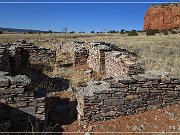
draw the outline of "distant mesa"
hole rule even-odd
[[[160,30],[167,29],[180,28],[180,3],[176,3],[172,4],[157,4],[150,7],[147,11],[144,18],[144,30],[152,29],[156,29]]]

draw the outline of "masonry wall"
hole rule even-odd
[[[105,56],[105,52],[109,51],[112,49],[103,45],[97,44],[98,45],[94,44],[96,45],[92,45],[89,50],[89,55],[87,63],[88,63],[89,67],[93,69],[94,71],[104,73],[106,68],[105,65],[105,61],[106,57]]]
[[[118,77],[120,75],[136,75],[142,73],[144,73],[144,69],[142,68],[141,64],[137,62],[137,58],[126,52],[114,51],[110,51],[112,52],[106,52],[105,66],[106,75],[110,77]]]
[[[24,40],[21,40],[16,42],[12,44],[11,45],[11,46],[20,47],[22,48],[29,53],[29,58],[30,64],[48,63],[55,63],[56,58],[56,54],[55,50],[51,50],[46,48],[41,48],[37,46],[32,43],[28,43]]]
[[[67,55],[71,58],[71,61],[69,62],[73,63],[73,66],[83,65],[87,64],[87,59],[89,55],[89,52],[84,43],[85,42],[66,42],[68,43],[64,43],[61,47],[61,53],[63,53]]]
[[[142,73],[144,72],[143,68],[140,66],[142,65],[137,62],[137,55],[134,53],[127,51],[129,50],[119,48],[113,44],[109,43],[101,42],[68,42],[64,44],[63,44],[61,48],[61,52],[66,54],[71,57],[71,62],[72,62],[74,66],[82,65],[86,65],[87,64],[93,70],[97,72],[104,73],[108,76],[115,77],[122,74],[131,75]]]
[[[101,67],[100,57],[102,60],[101,56],[102,52],[101,52],[95,48],[93,48],[89,50],[89,57],[87,62],[89,66],[90,67],[95,71],[99,72],[102,68]]]
[[[4,72],[0,71],[0,128],[1,126],[0,131],[6,130],[5,129],[6,123],[9,122],[8,131],[11,131],[11,129],[17,129],[13,131],[18,131],[27,130],[27,126],[30,125],[30,121],[34,126],[35,123],[46,120],[45,119],[45,98],[46,94],[39,91],[35,91],[31,89],[28,89],[28,85],[31,81],[27,76],[23,75],[18,75],[14,77],[10,76],[8,72]]]
[[[9,43],[4,45],[0,45],[0,70],[3,71],[7,71],[12,73],[13,74],[17,74],[22,71],[20,70],[28,65],[32,66],[31,67],[39,69],[40,66],[40,68],[45,65],[51,65],[51,64],[56,62],[56,52],[53,50],[48,49],[44,48],[40,48],[31,43],[27,43],[25,40],[21,40],[14,43]]]
[[[150,110],[156,109],[180,103],[180,80],[177,78],[170,75],[166,73],[154,73],[150,72],[145,74],[136,75],[132,77],[126,76],[122,76],[117,79],[106,79],[103,81],[96,82],[92,82],[86,87],[82,87],[78,89],[77,98],[78,104],[77,108],[78,112],[78,117],[80,124],[84,124],[93,121],[99,121],[106,120],[122,116],[144,112]]]
[[[74,54],[74,61],[73,65],[76,66],[83,65],[87,65],[87,61],[89,56],[89,52],[87,48],[86,47],[82,47],[82,48],[77,49]]]
[[[0,46],[0,71],[7,71],[7,72],[11,71],[11,66],[9,58],[9,53],[6,47],[2,46]]]

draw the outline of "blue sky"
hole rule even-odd
[[[144,4],[4,4],[0,3],[0,27],[20,28],[33,29],[48,30],[50,29],[54,31],[62,31],[63,27],[68,27],[68,31],[83,31],[90,32],[91,30],[98,31],[107,31],[115,29],[115,30],[126,29],[130,30],[133,29],[139,29],[137,30],[143,29],[144,15],[146,11],[152,4],[142,3]],[[17,0],[22,2],[31,1],[36,1],[34,0]],[[172,2],[172,0],[163,0],[163,2]],[[16,0],[6,0],[5,2],[10,1],[8,2],[13,2]],[[47,0],[37,0],[40,1],[49,1]],[[70,1],[78,1],[76,0],[67,0]],[[97,0],[100,1],[108,1],[106,0]],[[112,0],[117,1],[121,2],[121,0]],[[152,0],[147,2],[154,2]],[[4,0],[0,0],[1,3]],[[94,0],[88,0],[91,1],[96,1]],[[138,1],[143,1],[141,0],[135,0]],[[154,0],[156,2],[160,2],[158,1]],[[77,0],[82,1],[84,0]],[[55,0],[53,1],[59,1]]]

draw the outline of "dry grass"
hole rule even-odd
[[[0,43],[14,42],[15,40],[20,39],[25,39],[34,43],[40,46],[50,48],[57,49],[57,47],[52,46],[52,43],[59,43],[69,41],[101,41],[110,42],[115,44],[122,48],[125,48],[138,53],[140,57],[139,61],[145,63],[145,69],[148,70],[161,70],[170,72],[174,75],[180,77],[180,34],[168,35],[146,36],[142,33],[138,35],[140,36],[134,37],[128,37],[127,35],[115,34],[40,34],[42,35],[36,34],[1,34],[0,37]],[[61,61],[61,56],[57,55],[59,61],[60,59]]]

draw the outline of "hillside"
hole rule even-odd
[[[0,31],[14,32],[28,32],[39,33],[48,32],[46,31],[39,30],[27,29],[22,29],[12,28],[8,28],[0,27]]]

